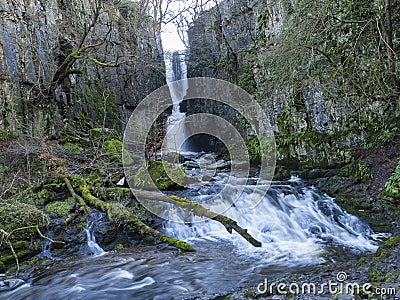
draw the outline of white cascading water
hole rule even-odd
[[[237,233],[229,234],[221,223],[211,220],[206,220],[193,215],[191,222],[185,224],[171,221],[164,224],[164,231],[170,236],[195,243],[207,240],[216,241],[224,240],[233,244],[236,252],[242,252],[249,256],[259,256],[263,261],[290,265],[295,264],[311,264],[323,262],[322,255],[325,249],[346,248],[356,253],[367,252],[374,252],[378,247],[375,239],[379,238],[368,225],[358,218],[346,212],[335,203],[334,199],[325,194],[318,192],[312,187],[303,186],[301,180],[294,178],[285,182],[273,182],[268,192],[254,208],[249,208],[255,188],[256,177],[249,180],[237,176],[237,182],[242,184],[226,186],[229,177],[229,173],[219,173],[214,177],[214,181],[199,188],[193,188],[181,195],[202,204],[213,211],[218,211],[222,206],[229,207],[223,214],[237,221],[242,228],[248,229],[249,233],[262,243],[262,248],[257,248],[252,246]],[[172,208],[170,214],[179,216],[180,212],[179,208]],[[221,197],[215,197],[225,186],[226,190]],[[247,186],[242,192],[240,187],[243,183]],[[234,202],[238,194],[241,195]]]
[[[52,243],[51,240],[45,239],[44,239],[41,244],[42,244],[42,250],[40,254],[38,255],[41,257],[52,258],[51,247]],[[52,237],[52,233],[50,232],[46,235],[51,239]]]
[[[164,59],[166,67],[166,78],[169,88],[173,104],[172,112],[167,121],[167,127],[164,145],[162,151],[164,154],[170,152],[181,152],[186,150],[182,146],[186,138],[186,131],[184,122],[186,114],[180,111],[180,104],[185,96],[188,88],[187,76],[186,53],[185,49],[180,51],[168,52],[164,53]]]
[[[94,231],[94,227],[95,223],[99,221],[99,220],[102,216],[101,214],[94,212],[93,212],[90,217],[87,224],[85,231],[86,231],[87,241],[87,245],[91,252],[94,256],[100,256],[106,253],[100,246],[96,241],[95,235],[93,231]]]

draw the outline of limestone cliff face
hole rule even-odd
[[[15,135],[26,134],[38,137],[57,137],[67,130],[104,126],[122,130],[126,119],[137,103],[153,90],[164,84],[163,61],[159,51],[159,44],[152,30],[152,22],[141,9],[132,1],[107,1],[19,0],[6,1],[0,0],[0,131],[6,131]]]
[[[383,140],[382,136],[390,137],[399,129],[392,121],[397,114],[396,104],[399,96],[399,77],[389,70],[391,64],[385,43],[389,35],[385,21],[385,8],[375,1],[308,1],[266,0],[262,1],[226,0],[200,16],[189,30],[190,54],[188,76],[204,76],[221,78],[237,84],[252,94],[265,109],[276,134],[280,162],[308,164],[312,166],[330,166],[347,162],[352,159],[351,148],[361,146],[368,147]],[[393,25],[399,23],[399,5],[392,4]],[[210,109],[220,115],[226,115],[225,108],[215,105]],[[188,105],[188,113],[211,108]],[[392,51],[399,54],[399,43],[395,42]],[[392,34],[397,42],[400,34],[395,28]]]

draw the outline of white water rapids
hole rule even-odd
[[[223,214],[237,221],[242,228],[246,228],[251,235],[262,243],[262,248],[257,248],[252,246],[237,233],[229,234],[223,225],[213,220],[207,220],[193,216],[190,224],[170,221],[164,224],[164,230],[167,235],[193,243],[200,241],[209,241],[217,243],[222,240],[226,241],[234,245],[234,251],[250,256],[259,257],[266,263],[293,265],[315,264],[324,261],[324,253],[327,249],[345,248],[354,253],[373,252],[378,248],[375,239],[379,238],[365,222],[345,211],[335,203],[334,199],[325,194],[319,192],[313,187],[305,186],[300,179],[293,177],[290,181],[282,182],[273,182],[269,190],[255,207],[250,208],[248,204],[256,187],[257,177],[247,180],[236,175],[237,183],[245,183],[246,187],[241,192],[241,184],[232,184],[226,188],[229,173],[219,172],[212,182],[201,187],[196,187],[183,191],[178,195],[201,203],[212,211],[219,211],[221,207],[229,207]],[[175,216],[180,214],[180,208],[173,208],[169,213]],[[229,190],[224,192],[222,196],[215,197],[224,187]]]

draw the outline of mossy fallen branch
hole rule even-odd
[[[120,226],[125,228],[130,233],[136,233],[143,237],[151,236],[163,243],[173,246],[183,251],[188,252],[195,251],[195,249],[189,244],[183,241],[169,237],[157,230],[150,227],[134,216],[122,205],[118,203],[108,203],[92,195],[90,191],[90,188],[86,180],[81,178],[72,178],[72,182],[78,186],[82,194],[83,198],[89,206],[91,206],[107,214],[110,220],[111,221]]]
[[[89,61],[90,60],[96,64],[101,66],[104,67],[117,67],[118,65],[119,64],[113,63],[108,63],[102,62],[96,59],[97,58],[89,57]]]
[[[199,203],[175,196],[161,197],[159,193],[147,191],[138,191],[138,196],[147,199],[166,202],[171,203],[177,206],[182,208],[187,211],[192,213],[195,215],[212,219],[222,224],[230,234],[234,230],[238,233],[251,244],[256,247],[261,247],[262,243],[258,241],[243,228],[238,225],[236,221],[230,218],[220,214],[218,214],[204,207]]]
[[[16,276],[17,276],[20,270],[19,259],[12,241],[11,240],[12,235],[20,231],[25,231],[34,229],[42,239],[44,239],[48,240],[53,243],[59,243],[64,244],[64,242],[60,241],[55,241],[44,235],[42,233],[40,230],[38,225],[34,225],[32,226],[28,226],[15,229],[10,232],[8,232],[2,229],[0,229],[1,237],[0,241],[6,243],[10,249],[11,252],[15,260],[17,268],[16,272]],[[26,255],[27,254],[31,251],[25,251]]]
[[[65,176],[64,181],[71,195],[77,202],[80,206],[81,210],[82,208],[84,212],[87,213],[89,212],[89,209],[84,200],[84,199],[77,194],[76,193],[71,184],[68,178],[67,179]]]

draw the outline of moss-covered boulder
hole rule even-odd
[[[5,231],[9,233],[19,228],[38,225],[40,229],[48,226],[49,220],[47,216],[41,211],[34,206],[29,204],[17,203],[0,202],[0,227]],[[35,233],[35,231],[19,231],[12,235],[12,240],[30,240]]]
[[[116,139],[111,139],[113,140],[108,140],[104,142],[103,147],[103,151],[108,154],[117,155],[121,155],[122,151],[122,147],[123,145],[121,141]]]
[[[51,191],[47,189],[43,189],[37,193],[37,199],[35,200],[35,204],[41,206],[46,204],[54,200],[55,196],[54,192]]]
[[[147,182],[146,181],[145,171],[149,173],[150,177],[156,186],[160,190],[173,190],[180,189],[184,186],[182,184],[185,182],[186,174],[183,169],[183,168],[178,165],[160,161],[148,161],[146,167],[141,167],[138,171],[134,177],[134,183],[135,187],[140,188],[144,188],[151,183]],[[168,168],[168,174],[167,172],[165,168]]]
[[[6,268],[15,262],[15,255],[20,260],[26,257],[30,257],[40,252],[41,246],[40,247],[41,238],[38,233],[38,228],[46,228],[49,222],[48,217],[34,206],[29,204],[19,203],[0,202],[0,227],[1,231],[0,236],[0,272],[4,272]]]
[[[396,235],[390,238],[380,245],[376,253],[372,256],[371,263],[368,270],[368,275],[371,282],[378,283],[400,283],[400,276],[399,272],[400,268],[400,263],[399,259],[400,255],[400,236]]]
[[[68,216],[69,213],[72,205],[75,203],[75,199],[71,198],[68,198],[67,201],[56,201],[52,202],[46,206],[45,210],[50,216],[59,218],[61,217]]]

